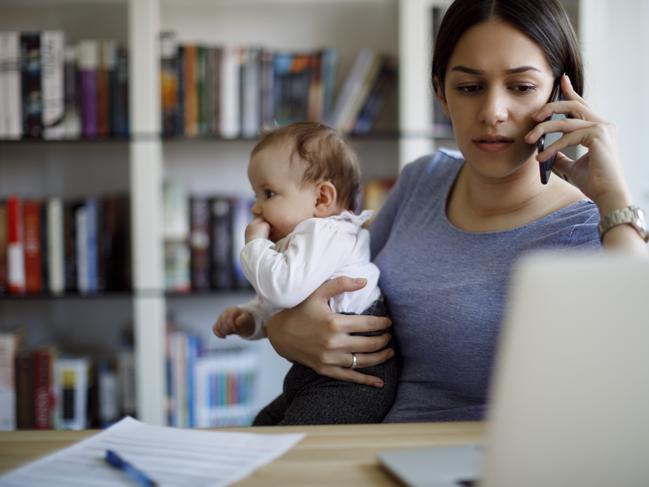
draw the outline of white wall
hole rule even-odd
[[[621,159],[626,177],[636,203],[649,210],[649,90],[647,86],[649,74],[649,3],[645,0],[581,0],[580,11],[580,22],[586,68],[586,98],[594,109],[617,126]]]

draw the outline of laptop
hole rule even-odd
[[[649,486],[649,260],[614,254],[546,253],[525,257],[514,269],[490,392],[490,408],[485,446],[469,445],[446,448],[420,448],[381,452],[378,457],[382,465],[409,486],[450,487],[478,485],[488,487]]]

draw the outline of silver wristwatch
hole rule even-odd
[[[627,224],[631,225],[639,234],[645,242],[649,242],[649,228],[644,210],[636,206],[632,205],[627,207],[615,210],[602,217],[598,226],[601,240],[607,232],[613,228],[620,225]]]

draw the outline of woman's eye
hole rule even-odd
[[[457,91],[464,94],[474,94],[479,92],[482,88],[480,85],[474,84],[472,85],[461,85],[457,87]]]
[[[264,193],[265,198],[268,199],[272,198],[276,193],[271,190],[265,190]]]
[[[523,94],[532,92],[536,90],[536,86],[532,85],[522,84],[518,84],[520,85],[514,85],[510,88],[514,91]]]

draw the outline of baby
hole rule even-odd
[[[246,228],[245,237],[246,244],[241,253],[242,270],[256,291],[256,297],[246,304],[225,309],[214,326],[214,333],[221,338],[233,333],[248,339],[258,339],[265,336],[265,324],[273,314],[299,304],[327,280],[341,276],[367,279],[367,284],[361,290],[336,296],[328,303],[334,312],[382,316],[387,314],[378,284],[379,270],[370,260],[369,232],[361,227],[371,215],[367,210],[359,215],[353,213],[360,186],[360,171],[356,155],[343,139],[331,128],[316,122],[300,122],[267,133],[252,151],[247,173],[256,197],[252,210],[254,219]],[[296,363],[290,369],[284,381],[283,392],[256,416],[253,425],[298,424],[364,423],[380,423],[392,404],[396,389],[396,364],[393,358],[385,363],[361,371],[383,378],[385,385],[382,389],[323,377],[311,369]],[[356,356],[352,354],[351,369],[356,367]]]

